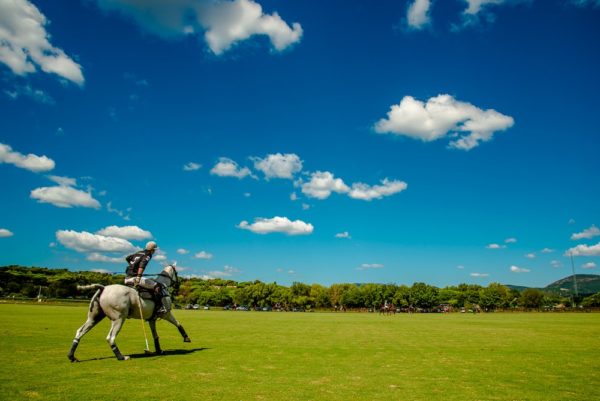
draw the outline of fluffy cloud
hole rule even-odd
[[[600,236],[600,229],[599,229],[594,225],[592,225],[592,226],[579,233],[576,233],[572,234],[571,239],[574,240],[586,239],[590,239],[597,236]]]
[[[386,196],[390,196],[400,192],[407,188],[407,184],[402,181],[391,181],[387,179],[382,180],[381,185],[370,186],[362,183],[354,183],[348,194],[350,198],[369,201],[373,199],[380,199]]]
[[[292,221],[285,217],[276,216],[270,219],[260,218],[256,218],[254,223],[250,224],[246,221],[242,221],[237,227],[243,229],[259,234],[277,233],[275,232],[284,233],[290,235],[307,235],[312,233],[314,229],[313,225],[299,220]]]
[[[520,3],[530,3],[532,0],[465,0],[467,4],[467,8],[462,12],[462,25],[453,25],[453,30],[457,31],[470,26],[475,26],[479,24],[482,19],[486,22],[491,23],[495,22],[495,16],[490,9],[492,6],[509,5],[514,5]]]
[[[4,163],[11,164],[21,168],[36,172],[48,171],[54,169],[55,165],[54,161],[45,156],[39,156],[32,154],[24,155],[18,152],[12,150],[12,148],[8,145],[0,143],[0,164]],[[0,20],[2,17],[0,12],[0,14]]]
[[[199,259],[209,260],[213,258],[213,256],[212,254],[205,251],[203,251],[196,253],[194,256],[194,258]]]
[[[130,242],[124,239],[104,236],[83,231],[84,232],[78,232],[71,230],[60,230],[56,232],[56,239],[65,247],[81,252],[107,252],[124,253],[136,251],[136,249]]]
[[[335,236],[335,238],[350,239],[351,239],[349,232],[345,231],[346,232],[337,233]]]
[[[545,247],[547,248],[544,248],[539,252],[547,254],[548,253],[553,253],[554,251],[555,250]]]
[[[469,103],[458,101],[446,93],[429,99],[426,103],[406,95],[398,105],[392,105],[387,117],[378,121],[374,127],[376,133],[402,135],[428,142],[437,140],[446,137],[457,138],[450,141],[449,147],[464,150],[469,150],[477,146],[482,142],[490,141],[496,131],[505,131],[514,124],[513,118],[502,114],[492,109],[483,110]]]
[[[136,226],[125,226],[121,227],[113,225],[102,229],[96,232],[96,234],[111,237],[133,240],[139,240],[150,239],[154,236],[150,232],[142,229]]]
[[[165,38],[179,38],[189,35],[196,35],[204,31],[204,38],[212,52],[216,55],[220,55],[231,48],[237,43],[256,35],[263,35],[268,37],[275,50],[281,51],[295,43],[299,42],[303,33],[301,25],[294,22],[291,27],[276,13],[270,14],[265,14],[260,4],[250,0],[235,0],[231,1],[219,0],[212,1],[204,0],[96,0],[100,7],[109,10],[116,10],[132,18],[144,29]]]
[[[234,267],[226,265],[227,266],[224,266],[223,270],[217,271],[210,271],[206,273],[206,274],[201,277],[204,279],[210,279],[219,278],[230,277],[234,275],[235,274],[240,272],[240,270]]]
[[[263,172],[266,179],[275,178],[279,178],[292,179],[294,175],[302,170],[302,160],[295,154],[285,154],[277,153],[268,155],[264,158],[260,158],[256,157],[252,158],[255,169]]]
[[[430,23],[429,11],[431,4],[430,0],[414,0],[409,6],[407,10],[407,23],[410,28],[415,29],[423,29],[426,25]]]
[[[197,163],[191,162],[189,162],[183,166],[183,170],[186,171],[194,171],[199,170],[202,166],[202,165]]]
[[[76,63],[60,49],[50,43],[50,37],[45,28],[48,23],[47,19],[34,4],[27,0],[12,0],[10,1],[0,1],[0,61],[8,66],[14,74],[21,75],[35,72],[39,66],[43,72],[56,74],[79,85],[83,85],[84,79],[80,65]]]
[[[189,253],[189,250],[182,248],[178,248],[176,252],[181,255],[184,255]]]
[[[517,243],[517,239],[513,237],[509,238],[506,238],[504,242],[508,244],[509,243]]]
[[[86,260],[94,262],[111,263],[125,264],[125,261],[123,257],[110,257],[100,253],[96,252],[92,252],[86,256]]]
[[[0,230],[0,238],[10,237],[14,235],[10,230],[3,228],[1,229]]]
[[[598,244],[590,246],[583,244],[578,245],[575,247],[569,249],[565,252],[565,256],[600,256],[600,241]]]
[[[506,245],[502,245],[494,243],[491,243],[486,246],[487,249],[502,249],[506,248]]]
[[[64,208],[79,207],[84,207],[98,209],[100,208],[100,204],[97,200],[93,198],[89,192],[82,191],[69,186],[56,186],[52,187],[43,187],[32,190],[29,196],[41,203],[49,203],[55,206]]]
[[[245,178],[247,176],[251,175],[251,171],[246,167],[242,168],[234,161],[228,158],[221,157],[216,165],[212,168],[210,172],[211,174],[223,177],[235,177],[239,179]]]
[[[584,269],[595,269],[597,267],[596,263],[593,262],[589,262],[582,265],[583,270]]]
[[[311,175],[311,180],[308,182],[301,185],[302,192],[307,196],[319,199],[325,199],[329,197],[332,192],[342,193],[346,193],[351,189],[339,178],[335,178],[333,174],[329,172],[325,172],[317,171]]]
[[[512,272],[519,273],[525,273],[530,272],[530,270],[525,268],[521,268],[513,265],[513,266],[510,267],[510,271]]]
[[[536,254],[534,253],[529,253],[524,256],[527,258],[532,259],[536,258]]]
[[[379,269],[384,268],[384,266],[383,264],[371,263],[373,264],[364,263],[358,268],[356,269],[360,270]]]

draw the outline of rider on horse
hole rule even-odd
[[[159,314],[168,312],[168,305],[163,302],[163,298],[168,295],[161,284],[142,275],[147,265],[158,247],[155,241],[149,241],[146,245],[144,250],[139,251],[126,257],[126,260],[129,264],[126,270],[127,277],[125,279],[125,284],[129,286],[141,287],[152,292],[155,301],[157,306],[161,306],[155,311]]]

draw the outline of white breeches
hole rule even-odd
[[[140,279],[139,286],[146,289],[151,290],[153,290],[157,284],[157,282],[152,279],[145,277],[141,277]],[[125,284],[133,286],[135,283],[135,278],[137,277],[128,277],[126,278],[125,279]]]

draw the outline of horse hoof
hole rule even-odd
[[[188,343],[192,341],[191,340],[189,337],[185,337],[183,341]]]
[[[125,361],[129,360],[130,358],[130,356],[124,356],[123,359]]]
[[[68,356],[68,357],[70,361],[71,362],[73,363],[80,362],[77,358],[70,356]]]

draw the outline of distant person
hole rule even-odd
[[[157,244],[153,241],[149,241],[146,245],[144,250],[139,251],[126,257],[128,264],[126,271],[127,276],[125,279],[125,284],[129,286],[141,287],[152,292],[156,303],[159,307],[157,310],[157,314],[169,312],[163,302],[163,294],[162,285],[151,279],[142,276],[147,265],[150,261],[157,248]]]

